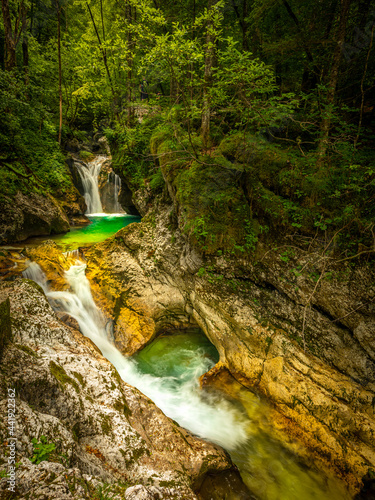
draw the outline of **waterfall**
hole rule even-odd
[[[98,178],[102,165],[107,158],[106,156],[100,155],[87,164],[82,164],[76,163],[77,169],[81,178],[84,191],[84,196],[87,206],[86,214],[94,214],[103,212],[99,191]]]
[[[103,354],[116,368],[124,381],[137,388],[153,400],[158,407],[168,416],[195,434],[199,436],[222,446],[228,450],[232,450],[246,441],[247,437],[245,420],[239,411],[217,396],[205,394],[203,398],[198,381],[198,377],[211,368],[213,363],[202,353],[198,352],[194,363],[187,367],[178,384],[176,384],[176,377],[159,377],[142,373],[135,361],[124,356],[120,352],[110,341],[105,328],[106,322],[101,312],[96,306],[92,297],[90,285],[85,275],[86,264],[76,262],[65,274],[66,279],[72,291],[54,291],[50,290],[45,276],[38,264],[32,263],[24,272],[24,277],[35,280],[44,289],[48,299],[54,309],[68,314],[77,320],[82,333],[93,341]]]
[[[118,200],[118,196],[121,189],[121,178],[116,174],[114,174],[115,181],[114,184],[114,192],[115,208],[115,212],[121,213],[123,210]]]
[[[121,189],[121,180],[119,176],[112,171],[108,173],[107,181],[105,185],[100,187],[100,191],[102,202],[103,207],[106,213],[124,213],[124,211],[120,204],[118,200],[119,193]]]

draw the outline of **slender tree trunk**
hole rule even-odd
[[[201,124],[203,144],[204,148],[208,150],[210,139],[211,104],[210,101],[210,89],[212,82],[213,69],[216,63],[216,38],[212,32],[214,28],[213,20],[209,20],[206,29],[206,43],[205,66],[204,78],[203,95],[203,103],[202,120]],[[208,5],[209,10],[214,8],[218,0],[209,0]]]
[[[305,53],[307,57],[310,62],[313,62],[313,57],[311,52],[305,41],[303,33],[301,29],[300,24],[298,19],[294,13],[290,5],[287,0],[282,0],[282,2],[288,13],[291,18],[295,24],[297,28]]]
[[[354,150],[357,146],[357,145],[360,135],[362,125],[364,108],[365,96],[364,84],[367,72],[369,60],[373,44],[375,26],[372,27],[370,43],[367,54],[364,71],[363,74],[361,81],[361,100],[360,115],[357,133],[356,137],[354,141]]]
[[[247,0],[241,0],[243,1],[242,6],[242,15],[235,0],[232,0],[232,5],[237,17],[242,33],[242,48],[245,52],[249,50],[248,43],[247,35],[248,27],[246,19],[247,17],[248,11],[248,7]]]
[[[17,16],[14,23],[14,30],[12,29],[11,16],[9,6],[9,0],[1,0],[3,18],[5,41],[5,52],[4,65],[6,70],[10,71],[16,67],[16,49],[21,36],[26,26],[26,19],[27,9],[23,1],[19,4]]]
[[[248,13],[248,2],[247,0],[243,0],[243,10],[242,14],[243,24],[242,28],[243,36],[242,47],[244,51],[248,51],[249,50],[248,37],[248,23],[247,19]]]
[[[115,101],[115,93],[113,84],[112,80],[107,61],[107,57],[105,49],[103,46],[97,27],[91,10],[90,5],[86,2],[93,25],[99,44],[99,47],[102,54],[103,60],[106,70],[110,85],[112,93],[113,98]]]
[[[31,14],[30,18],[31,16],[30,27],[30,33],[32,34],[33,29],[34,15],[34,0],[31,0]]]
[[[103,2],[104,1],[100,0],[100,4],[101,18],[102,30],[103,38],[104,43],[105,41],[105,28],[104,24],[103,7]],[[106,51],[105,47],[104,50]]]
[[[299,37],[302,46],[307,58],[308,63],[305,65],[302,77],[302,90],[307,92],[316,86],[318,82],[319,69],[314,62],[314,58],[310,49],[306,41],[304,33],[299,20],[295,14],[291,6],[287,0],[281,0],[288,14],[293,21],[296,27]]]
[[[318,161],[318,165],[321,165],[327,152],[331,122],[332,118],[331,117],[333,110],[341,60],[342,56],[342,47],[345,40],[346,27],[350,8],[351,0],[341,0],[340,19],[336,39],[336,45],[334,51],[331,69],[328,76],[327,86],[328,88],[326,96],[326,104],[323,118],[321,122],[320,133],[321,133],[317,151]]]
[[[59,0],[56,0],[58,27],[58,66],[59,80],[58,84],[59,88],[59,126],[58,141],[61,145],[62,125],[63,110],[62,105],[62,76],[61,53],[61,29],[60,31],[61,25],[61,8],[59,4]]]
[[[9,71],[13,69],[16,65],[16,45],[13,36],[12,26],[11,22],[11,18],[8,0],[1,0],[2,4],[3,22],[4,26],[5,44],[5,53],[4,62],[5,70]]]
[[[27,36],[23,36],[22,44],[23,62],[24,78],[26,86],[30,85],[29,84],[29,60],[28,41]]]
[[[191,62],[190,67],[190,102],[191,104],[193,100],[194,90],[194,64],[195,63]],[[193,0],[192,16],[192,20],[191,24],[192,28],[192,39],[195,40],[196,38],[195,24],[196,16],[196,0]]]
[[[133,97],[132,93],[133,71],[133,53],[134,43],[130,28],[128,29],[127,36],[127,46],[128,50],[127,61],[127,74],[126,91],[127,113],[127,123],[129,127],[134,119],[134,106],[132,105]],[[128,24],[130,25],[133,20],[133,12],[132,5],[128,2],[126,2],[125,7],[125,16]]]

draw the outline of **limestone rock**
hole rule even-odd
[[[0,207],[0,242],[5,243],[24,240],[31,236],[57,234],[69,231],[69,222],[66,215],[61,208],[56,200],[51,195],[45,196],[33,193],[26,195],[18,192],[13,199],[4,198]]]
[[[94,493],[105,492],[108,487],[114,495],[110,498],[124,498],[126,488],[135,484],[146,487],[147,494],[157,492],[164,498],[195,499],[192,487],[202,481],[205,473],[229,469],[231,465],[224,451],[219,448],[193,436],[166,417],[147,397],[121,380],[116,370],[81,333],[64,325],[58,320],[41,289],[34,282],[19,279],[11,283],[0,283],[0,302],[9,297],[13,329],[13,341],[6,347],[0,367],[2,378],[0,390],[0,414],[5,415],[7,408],[7,388],[16,388],[16,461],[20,463],[16,472],[18,493],[22,497],[27,492],[33,499],[47,494],[46,498],[71,499],[93,498]],[[29,461],[33,453],[32,438],[40,440],[42,435],[57,447],[48,460],[35,465]],[[6,419],[0,418],[0,467],[5,468],[7,463],[6,446],[8,431]],[[3,478],[0,483],[0,498],[6,491],[6,482]]]
[[[189,491],[179,491],[173,488],[163,488],[152,486],[146,487],[148,486],[139,485],[128,488],[125,493],[125,500],[155,500],[159,499],[168,500],[195,500],[197,497]]]
[[[91,248],[86,254],[89,278],[93,286],[96,301],[109,311],[114,310],[114,337],[125,352],[133,353],[169,325],[176,327],[199,326],[218,350],[221,364],[243,384],[266,395],[289,422],[288,432],[292,432],[338,474],[344,475],[354,492],[369,467],[375,467],[375,419],[373,402],[375,397],[375,374],[372,327],[374,319],[371,294],[374,272],[367,268],[367,276],[359,269],[348,274],[345,267],[332,268],[327,278],[317,283],[314,272],[319,273],[319,260],[300,250],[286,263],[275,250],[260,248],[259,265],[245,259],[203,258],[171,222],[171,206],[159,206],[149,212],[140,224],[133,224],[120,231],[112,238]],[[126,326],[133,323],[134,331],[144,327],[144,332],[132,346],[126,334]],[[292,271],[305,264],[308,270],[304,275]]]

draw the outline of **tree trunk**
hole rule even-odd
[[[107,57],[105,48],[103,47],[101,39],[91,10],[90,5],[86,2],[93,25],[99,44],[99,47],[102,54],[103,60],[106,70],[110,85],[114,102],[115,100],[115,91],[114,89],[112,80],[107,61]]]
[[[13,69],[16,65],[16,47],[13,36],[9,4],[8,0],[1,0],[2,4],[3,22],[4,26],[5,44],[5,53],[4,62],[5,70],[9,71]]]
[[[132,103],[133,99],[132,91],[133,73],[133,56],[134,42],[130,28],[127,33],[127,46],[128,50],[127,61],[127,71],[126,92],[127,114],[127,123],[129,127],[134,119],[134,107]],[[132,5],[128,2],[126,2],[125,7],[125,16],[128,24],[132,23],[133,19],[133,15]]]
[[[23,63],[24,77],[25,83],[27,87],[29,84],[29,60],[28,41],[27,36],[24,36],[22,42]]]
[[[1,0],[3,18],[5,42],[5,49],[4,66],[7,71],[13,70],[16,66],[16,51],[17,45],[24,30],[26,25],[26,19],[27,9],[23,1],[19,4],[18,15],[15,20],[14,25],[14,30],[12,29],[11,16],[9,6],[9,0]]]
[[[326,104],[323,118],[321,123],[320,132],[320,138],[317,149],[318,165],[321,165],[327,152],[331,122],[332,118],[331,117],[333,110],[341,60],[342,56],[342,48],[345,38],[346,28],[351,0],[341,0],[340,19],[336,39],[336,44],[333,56],[332,65],[328,77],[327,85]]]
[[[201,124],[203,145],[206,150],[208,149],[210,140],[210,132],[211,110],[210,96],[209,94],[212,81],[213,69],[216,63],[216,37],[212,32],[215,27],[212,20],[207,21],[206,36],[205,70],[204,75],[203,98],[203,103],[202,120]],[[208,5],[209,10],[213,9],[218,1],[219,0],[209,0]]]
[[[58,44],[58,66],[59,80],[58,84],[59,88],[59,126],[58,141],[61,146],[62,124],[62,115],[63,117],[62,110],[62,77],[61,54],[61,29],[60,31],[61,23],[61,8],[59,4],[59,0],[56,0],[57,15],[58,25],[58,40],[57,38]]]
[[[248,30],[248,25],[247,21],[248,9],[247,0],[242,0],[242,16],[235,0],[232,0],[232,5],[237,17],[242,33],[242,48],[245,52],[249,50],[247,34]]]

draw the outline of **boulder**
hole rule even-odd
[[[28,195],[18,192],[14,198],[3,198],[0,203],[0,243],[6,243],[24,240],[31,236],[47,235],[68,232],[70,228],[67,216],[58,203],[51,195],[44,196],[34,193]]]

